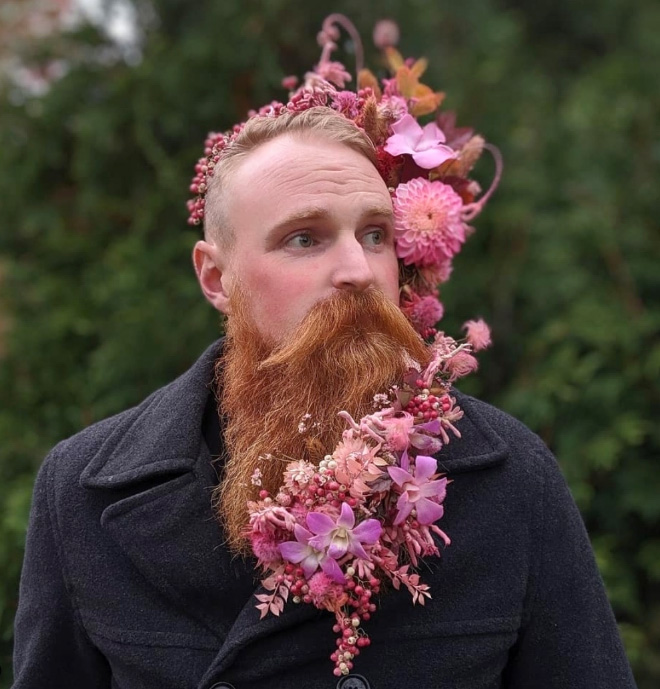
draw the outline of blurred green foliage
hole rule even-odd
[[[328,11],[347,11],[363,34],[372,68],[377,58],[368,41],[374,21],[387,15],[400,23],[403,54],[426,55],[431,60],[425,82],[449,92],[445,106],[501,147],[506,163],[504,180],[464,252],[444,293],[447,332],[456,333],[466,318],[482,314],[493,326],[496,346],[482,358],[482,370],[464,388],[518,416],[546,440],[558,457],[586,521],[640,688],[649,689],[660,683],[660,423],[660,251],[658,174],[660,159],[660,6],[651,0],[481,0],[446,2],[391,0],[359,4],[338,0],[331,6],[281,0],[258,3],[248,0],[158,0],[137,4],[144,33],[141,59],[114,59],[106,37],[90,26],[23,45],[22,60],[66,59],[69,72],[41,97],[23,97],[7,82],[0,93],[0,639],[1,682],[8,682],[13,619],[33,475],[52,444],[94,421],[132,405],[183,370],[219,332],[218,319],[200,296],[188,257],[197,233],[185,225],[187,186],[206,131],[224,129],[244,117],[248,108],[285,95],[278,82],[288,73],[302,74],[319,57],[314,37]],[[477,170],[486,186],[492,171],[485,160]]]

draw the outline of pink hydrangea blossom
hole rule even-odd
[[[434,458],[429,456],[419,455],[415,461],[414,471],[394,466],[388,468],[389,474],[400,490],[400,495],[396,505],[398,511],[393,523],[395,525],[401,524],[415,508],[417,521],[423,525],[429,525],[441,518],[445,512],[441,503],[445,499],[447,479],[443,478],[438,480],[431,480],[437,470],[437,462]]]
[[[481,319],[467,321],[463,326],[463,329],[466,330],[466,337],[469,343],[471,344],[474,351],[479,351],[487,348],[492,344],[490,327]]]
[[[422,128],[412,115],[406,114],[391,126],[394,134],[388,138],[384,148],[390,155],[396,156],[404,154],[411,155],[415,163],[421,168],[430,169],[437,167],[447,160],[456,158],[458,154],[448,146],[444,145],[445,135],[433,121]]]
[[[450,186],[438,181],[431,182],[423,178],[416,178],[398,186],[393,197],[393,204],[395,223],[396,253],[406,265],[415,264],[422,267],[440,266],[459,252],[466,238],[467,227],[461,216],[461,211],[463,206],[461,198]]]

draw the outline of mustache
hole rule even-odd
[[[423,361],[427,356],[427,350],[423,342],[397,306],[375,287],[361,292],[349,291],[338,292],[316,303],[286,341],[274,347],[270,354],[258,366],[263,372],[296,359],[297,353],[304,352],[329,365],[336,363],[334,356],[335,350],[350,351],[352,346],[359,347],[368,339],[390,340],[395,347],[413,351]]]

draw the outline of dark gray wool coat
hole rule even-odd
[[[623,689],[635,686],[582,521],[552,456],[540,440],[515,419],[470,397],[458,396],[466,415],[459,425],[462,434],[439,453],[440,466],[451,476],[442,526],[453,541],[440,558],[430,558],[421,571],[434,596],[424,607],[412,605],[407,591],[383,594],[379,609],[365,626],[373,641],[356,660],[353,677],[337,681],[329,656],[334,646],[331,615],[308,606],[289,604],[281,616],[260,620],[251,595],[253,568],[228,556],[210,506],[213,471],[200,427],[219,344],[213,345],[187,373],[130,410],[95,425],[58,445],[43,463],[35,488],[16,622],[15,689],[205,689],[227,687],[238,689],[403,689],[407,688],[476,689]]]

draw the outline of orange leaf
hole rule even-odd
[[[431,113],[438,109],[438,108],[444,99],[445,95],[443,92],[434,92],[430,89],[419,97],[416,93],[413,98],[417,99],[410,109],[411,114],[415,117],[417,117]],[[429,87],[424,87],[422,88],[426,89]]]
[[[371,88],[377,99],[380,99],[382,94],[377,77],[368,69],[361,69],[358,75],[358,89]]]
[[[400,52],[394,48],[390,46],[385,49],[385,55],[388,66],[393,73],[396,73],[400,67],[404,66],[404,60]]]
[[[396,81],[398,90],[404,98],[409,98],[413,97],[415,91],[419,85],[418,79],[412,74],[410,69],[403,64],[396,72]]]
[[[413,65],[410,69],[412,74],[418,79],[421,77],[426,70],[428,66],[428,60],[425,58],[419,58]]]

